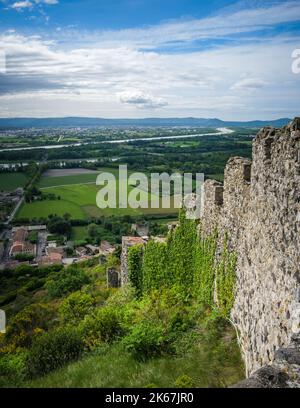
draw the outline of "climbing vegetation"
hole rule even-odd
[[[228,238],[225,234],[222,249],[218,248],[218,235],[217,231],[205,238],[201,232],[201,225],[194,221],[186,218],[183,210],[179,218],[179,226],[169,234],[166,243],[157,242],[150,240],[145,247],[137,246],[129,249],[128,260],[130,281],[139,297],[159,288],[176,286],[179,291],[196,299],[200,303],[218,311],[224,317],[229,316],[234,300],[236,256],[229,249]]]

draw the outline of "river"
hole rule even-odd
[[[222,135],[234,133],[234,131],[230,129],[226,128],[217,128],[215,129],[219,132],[188,135],[161,136],[140,138],[123,139],[117,140],[113,140],[98,142],[78,143],[70,144],[50,145],[29,147],[0,149],[0,152],[31,150],[40,149],[58,149],[68,147],[76,147],[84,145],[95,144],[102,144],[106,143],[111,144],[116,144],[132,142],[139,141],[154,141],[165,140],[182,139],[198,137]]]

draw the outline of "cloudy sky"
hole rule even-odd
[[[296,58],[300,53],[300,1],[284,1],[170,0],[0,0],[0,117],[24,117],[87,116],[112,118],[137,117],[182,117],[187,116],[242,120],[300,116],[300,75],[292,72],[292,63],[297,64]]]

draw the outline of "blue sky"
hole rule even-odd
[[[188,0],[112,0],[108,1],[102,0],[61,0],[45,2],[40,2],[36,5],[34,0],[24,1],[9,1],[2,1],[3,17],[1,19],[1,25],[7,29],[11,28],[28,29],[28,18],[31,18],[31,28],[41,28],[46,21],[49,28],[54,28],[58,25],[68,26],[69,25],[75,25],[79,28],[100,29],[117,29],[135,27],[157,24],[163,21],[174,19],[189,18],[198,18],[209,15],[217,9],[227,7],[234,4],[236,1],[228,0],[214,0],[210,1]],[[21,7],[13,6],[17,4]],[[46,15],[50,19],[45,19]]]
[[[16,0],[0,0],[0,115],[4,117],[11,116],[67,116],[71,115],[109,117],[184,116],[219,117],[223,119],[260,119],[299,115],[300,97],[300,74],[292,73],[293,51],[300,48],[300,1],[238,1],[220,0],[202,1],[194,0]]]

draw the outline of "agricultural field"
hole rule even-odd
[[[92,172],[87,174],[67,175],[62,174],[58,177],[56,173],[54,177],[48,176],[42,177],[38,186],[42,192],[49,194],[53,194],[58,198],[55,200],[47,200],[24,204],[17,216],[19,219],[24,218],[38,218],[47,217],[52,214],[62,216],[67,213],[71,215],[73,219],[83,219],[96,218],[102,216],[142,215],[143,214],[178,214],[178,209],[147,209],[117,208],[111,208],[101,209],[97,206],[96,199],[98,193],[102,188],[96,185],[96,178],[99,173],[106,171],[114,174],[116,178],[117,204],[118,202],[119,189],[118,174],[118,169],[107,169],[102,168],[100,172]],[[152,196],[141,186],[139,199],[144,203],[148,203]],[[128,193],[133,190],[134,186],[128,186]],[[110,188],[109,193],[114,191]]]
[[[63,200],[45,200],[43,201],[38,201],[31,203],[27,203],[23,205],[17,215],[17,219],[21,219],[26,218],[30,219],[37,218],[47,218],[51,214],[55,214],[58,216],[62,216],[67,213],[72,215],[73,218],[78,219],[85,219],[85,214],[81,207],[69,201]]]
[[[13,173],[0,173],[0,191],[13,191],[17,188],[20,187],[24,187],[28,179],[27,175],[23,173],[17,172]]]
[[[94,173],[82,174],[65,176],[47,177],[42,177],[38,184],[38,188],[46,188],[60,186],[76,184],[80,184],[91,183],[95,184],[97,176],[100,173],[96,172]]]

